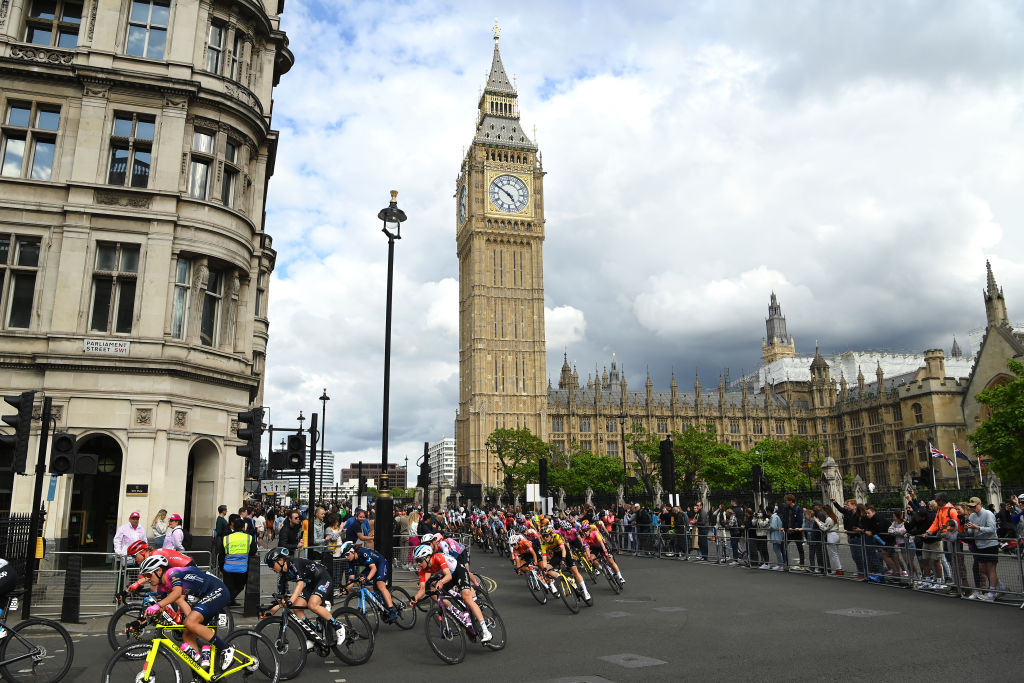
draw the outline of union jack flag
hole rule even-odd
[[[952,460],[940,450],[936,448],[929,442],[931,457],[936,458],[943,458],[951,467],[955,466]]]

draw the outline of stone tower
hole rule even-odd
[[[494,429],[526,427],[542,438],[546,438],[546,379],[543,266],[544,215],[543,202],[543,170],[537,145],[529,139],[521,126],[516,88],[507,75],[500,56],[496,26],[491,70],[479,101],[474,140],[462,162],[455,188],[456,241],[459,264],[459,313],[460,395],[456,426],[456,447],[459,481],[493,485],[496,481],[494,456],[488,454],[485,442]]]
[[[786,326],[786,319],[781,313],[781,308],[774,292],[772,292],[769,309],[769,316],[766,320],[766,337],[762,342],[762,361],[766,364],[778,359],[796,356],[795,343],[792,337],[788,336]]]
[[[990,262],[986,261],[987,279],[987,288],[983,293],[986,310],[987,326],[1004,325],[1008,325],[1008,319],[1005,302],[1002,289],[997,284],[993,274]]]

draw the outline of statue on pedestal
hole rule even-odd
[[[588,486],[586,489],[586,505],[593,505],[592,499],[594,492],[592,488]]]

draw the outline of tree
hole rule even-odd
[[[740,473],[744,465],[743,453],[730,445],[719,442],[714,426],[709,425],[704,427],[691,426],[681,433],[677,431],[672,432],[673,450],[676,463],[677,487],[681,490],[691,490],[699,476],[705,480],[711,488],[734,488],[749,479],[749,468],[745,474]]]
[[[588,486],[598,493],[612,493],[623,480],[623,473],[619,458],[598,455],[573,443],[570,449],[570,455],[567,459],[558,458],[549,469],[549,482],[553,489],[563,488],[570,494],[583,494]]]
[[[660,480],[660,473],[655,465],[659,460],[660,451],[659,447],[660,439],[657,434],[648,433],[642,425],[634,423],[630,434],[626,436],[627,448],[634,453],[634,460],[631,464],[633,472],[641,481],[648,496],[654,497],[654,483]]]
[[[775,492],[783,489],[794,490],[806,489],[808,480],[815,482],[821,478],[821,464],[823,460],[820,450],[822,443],[799,436],[791,436],[784,440],[764,439],[756,444],[749,453],[752,457],[748,465],[764,463],[764,471]],[[749,479],[749,465],[747,469]]]
[[[529,481],[539,481],[539,458],[544,457],[550,458],[553,452],[553,447],[535,435],[527,428],[510,429],[500,428],[493,431],[486,441],[487,449],[496,456],[503,475],[509,479],[513,488],[522,490]]]
[[[976,400],[988,409],[989,417],[968,438],[977,453],[987,461],[990,468],[1005,481],[1024,482],[1024,459],[1021,455],[1024,451],[1024,364],[1008,358],[1008,368],[1016,377],[1003,384],[986,389],[976,395]]]

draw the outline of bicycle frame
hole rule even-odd
[[[162,647],[168,648],[178,659],[186,664],[205,681],[220,680],[250,667],[257,663],[255,659],[246,653],[236,650],[236,658],[242,660],[239,665],[213,676],[212,671],[217,654],[215,645],[211,647],[211,671],[205,671],[170,638],[161,637],[153,639],[150,651],[146,657],[144,671],[145,675],[141,680],[148,680],[148,674],[152,669],[158,650]],[[184,630],[184,625],[159,625],[158,628],[162,630]]]
[[[366,586],[361,586],[358,592],[359,598],[357,603],[359,611],[365,615],[367,612],[367,602],[383,614],[387,613],[388,609],[384,603],[382,598],[377,591]]]

